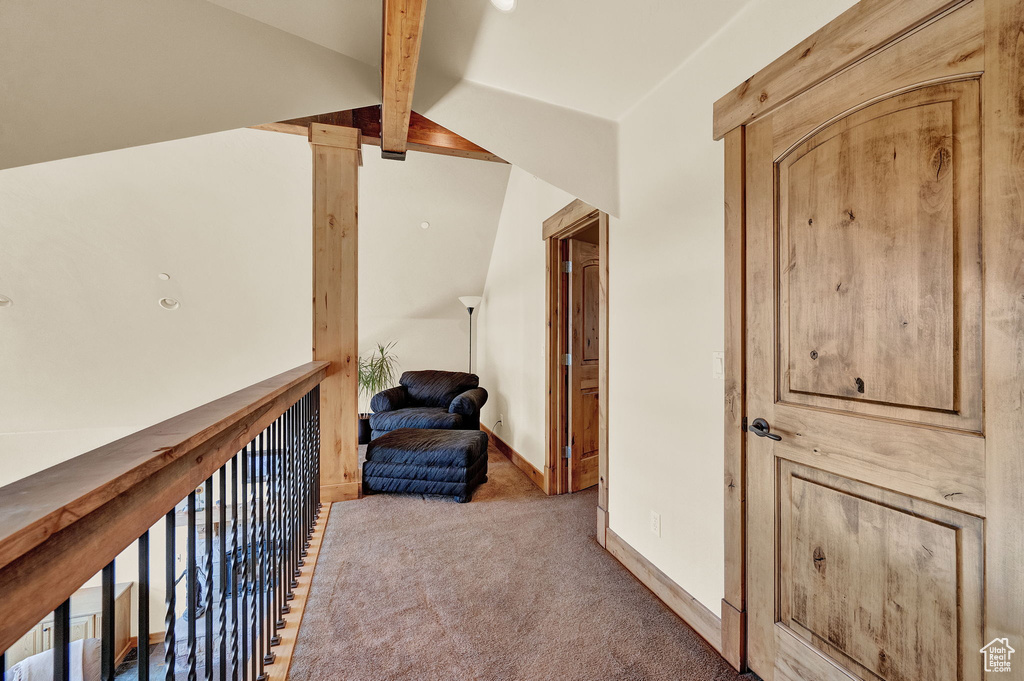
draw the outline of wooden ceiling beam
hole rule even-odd
[[[414,89],[426,10],[426,0],[383,0],[382,76],[381,146],[383,158],[404,160],[407,149]]]
[[[503,159],[483,148],[415,112],[411,112],[409,128],[406,139],[406,148],[409,150],[503,163]],[[252,126],[257,129],[307,136],[310,123],[323,123],[331,125],[341,125],[361,129],[363,144],[380,146],[382,138],[381,106],[377,105],[255,126]]]

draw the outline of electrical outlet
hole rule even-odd
[[[652,510],[650,513],[650,529],[653,534],[661,538],[661,519],[660,514]]]
[[[724,379],[724,352],[712,352],[712,360],[713,378],[720,379]]]
[[[504,418],[503,414],[499,414],[499,421],[503,426],[504,422]]]

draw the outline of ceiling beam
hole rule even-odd
[[[415,112],[411,112],[409,127],[406,139],[406,149],[416,151],[503,163],[503,159],[483,148]],[[254,126],[259,129],[307,136],[310,123],[321,123],[359,128],[361,132],[363,144],[380,146],[382,137],[381,106],[376,105],[361,108]]]
[[[427,0],[383,0],[382,78],[381,148],[383,158],[404,160],[407,148],[414,88],[420,51]]]

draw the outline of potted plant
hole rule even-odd
[[[375,394],[394,385],[395,379],[395,370],[398,358],[391,351],[395,344],[395,341],[386,344],[378,343],[376,350],[366,356],[360,356],[358,370],[359,391],[367,407],[367,411],[359,414],[359,444],[368,444],[371,436],[371,430],[369,422],[369,402]]]

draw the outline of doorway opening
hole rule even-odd
[[[607,407],[608,359],[608,215],[578,200],[567,206],[544,222],[543,236],[547,246],[547,310],[548,325],[547,354],[548,363],[547,458],[544,474],[547,494],[564,494],[598,486],[598,539],[603,545],[607,519],[608,412]]]

